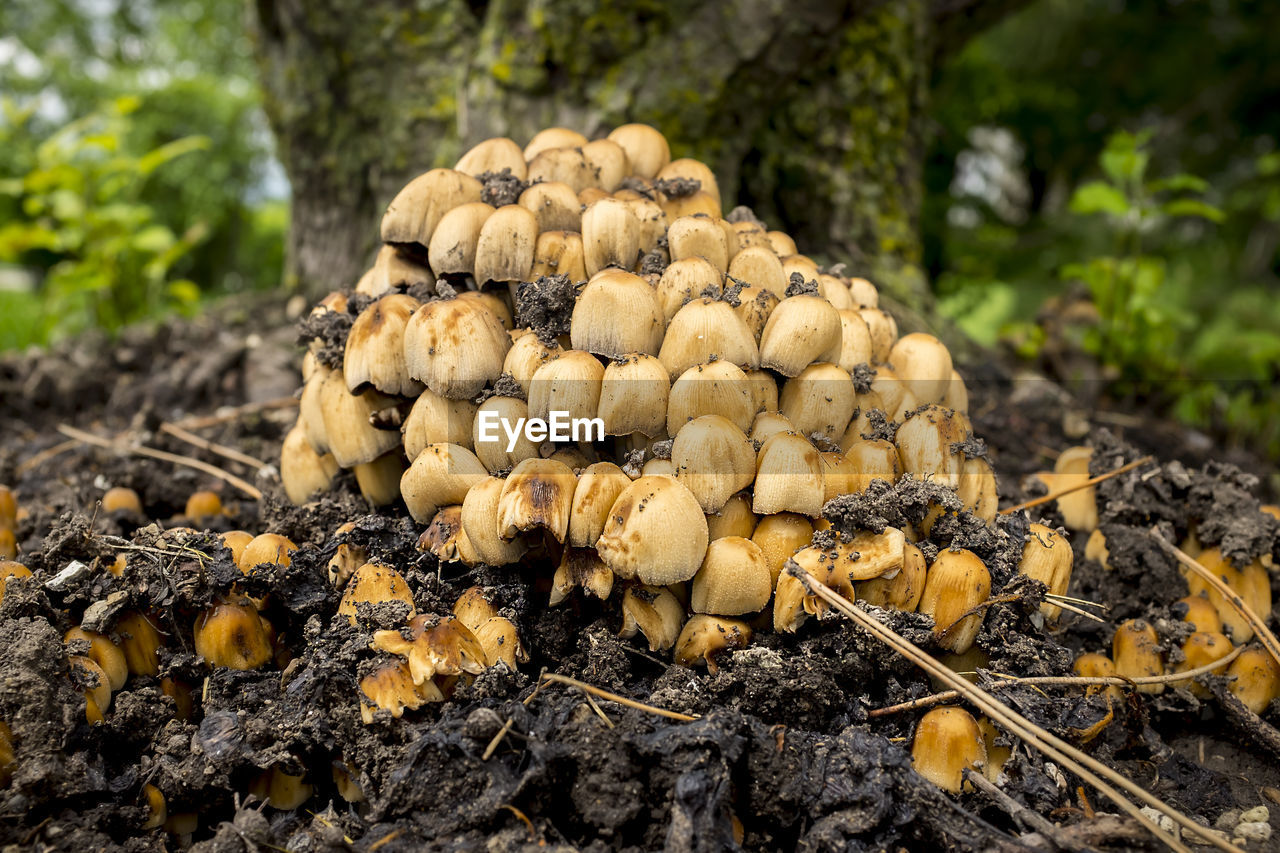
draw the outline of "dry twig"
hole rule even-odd
[[[1040,686],[1076,686],[1113,685],[1123,687],[1132,687],[1148,684],[1164,684],[1204,675],[1227,665],[1244,651],[1245,646],[1239,646],[1222,658],[1191,670],[1155,676],[1145,676],[1131,679],[1118,676],[1054,676],[1020,677],[997,673],[990,673],[994,677],[1005,679],[988,686],[988,690],[998,690],[1019,685]],[[960,694],[954,690],[948,690],[894,705],[871,710],[867,716],[876,717],[926,707],[960,698]]]
[[[180,428],[190,430],[204,428],[228,422],[247,414],[251,414],[276,409],[292,408],[299,406],[299,400],[294,397],[285,397],[266,401],[246,404],[221,411],[217,414],[209,416],[192,416],[173,423]]]
[[[979,771],[967,769],[963,772],[966,780],[984,793],[1012,818],[1037,832],[1060,849],[1073,849],[1063,841],[1059,835],[1058,827],[1040,814],[1018,802],[991,782]]]
[[[171,423],[165,423],[161,425],[160,430],[198,448],[212,452],[234,461],[242,463],[259,471],[267,467],[267,464],[230,447],[212,442]]]
[[[1072,486],[1053,491],[1046,495],[1000,510],[999,514],[1009,514],[1022,510],[1045,504],[1065,495],[1084,489],[1125,473],[1147,463],[1154,461],[1154,456],[1149,455],[1129,463],[1114,470],[1092,478]]]
[[[80,446],[81,442],[73,439],[62,442],[37,453],[17,466],[16,473],[20,476],[40,466],[46,461],[74,448]]]
[[[693,721],[700,718],[646,704],[620,695],[569,677],[553,673],[543,673],[542,680],[551,681],[565,684],[612,702],[672,719],[683,721]]]
[[[508,717],[504,724],[491,740],[487,746],[481,757],[483,762],[489,760],[492,756],[501,742],[512,728],[514,721],[513,717]]]
[[[1209,583],[1252,627],[1259,640],[1276,662],[1280,666],[1280,642],[1267,626],[1265,619],[1252,611],[1234,590],[1220,578],[1182,550],[1163,537],[1158,530],[1152,529],[1151,534],[1157,543],[1191,571]]]
[[[246,481],[218,467],[191,457],[175,454],[138,444],[120,444],[61,423],[58,427],[58,431],[77,441],[110,450],[153,458],[196,469],[222,480],[239,489],[254,500],[261,500],[263,496],[262,492]]]

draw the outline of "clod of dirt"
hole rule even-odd
[[[481,201],[496,208],[516,203],[528,184],[515,177],[509,168],[505,168],[498,172],[485,172],[477,177],[482,182]]]
[[[543,276],[532,282],[522,283],[519,287],[516,298],[517,327],[532,329],[542,343],[549,345],[559,336],[569,333],[573,308],[577,297],[577,287],[564,273],[552,276]]]

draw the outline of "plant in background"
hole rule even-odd
[[[1237,440],[1246,440],[1275,457],[1280,454],[1280,431],[1273,388],[1280,375],[1280,312],[1265,288],[1205,278],[1190,259],[1206,223],[1224,223],[1225,211],[1204,201],[1207,182],[1188,173],[1148,180],[1148,134],[1120,133],[1112,135],[1099,159],[1105,179],[1085,183],[1075,190],[1068,208],[1079,216],[1104,215],[1111,233],[1112,251],[1062,266],[1061,277],[1086,284],[1098,313],[1098,322],[1083,334],[1082,346],[1099,360],[1109,377],[1120,381],[1117,389],[1164,400],[1179,419],[1199,427],[1217,429]],[[1276,178],[1280,173],[1280,157],[1271,153],[1258,159],[1235,193],[1226,199],[1232,211],[1274,228],[1280,213]],[[1219,258],[1219,268],[1227,268],[1227,261]]]
[[[1167,258],[1145,250],[1144,240],[1181,217],[1217,223],[1224,219],[1222,211],[1202,200],[1207,182],[1186,173],[1153,180],[1147,180],[1149,131],[1138,134],[1119,132],[1111,136],[1099,159],[1106,179],[1087,182],[1076,188],[1068,208],[1077,215],[1106,215],[1113,235],[1113,251],[1062,266],[1062,278],[1086,284],[1099,314],[1099,323],[1087,331],[1082,343],[1117,378],[1149,382],[1186,376],[1186,367],[1177,346],[1181,333],[1195,326],[1195,316],[1181,303],[1165,292],[1169,277]]]
[[[109,331],[169,309],[191,309],[201,293],[192,280],[171,277],[172,266],[204,238],[207,230],[201,221],[188,225],[180,234],[159,218],[154,207],[141,198],[149,178],[175,160],[208,147],[207,138],[187,136],[139,154],[129,153],[124,141],[130,130],[130,117],[140,104],[137,98],[121,96],[102,109],[64,125],[33,148],[24,173],[0,176],[0,201],[7,216],[0,220],[0,263],[43,268],[39,306],[26,305],[26,311],[5,311],[10,318],[0,329],[0,349],[19,343],[44,341],[73,334],[95,325]],[[22,137],[32,114],[6,105],[5,120],[0,129],[0,147]],[[25,315],[21,327],[14,320]]]

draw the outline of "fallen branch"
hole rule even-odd
[[[816,594],[879,640],[938,680],[949,686],[1001,728],[1072,772],[1104,795],[1172,850],[1189,853],[1188,848],[1155,823],[1117,789],[1121,789],[1145,804],[1163,813],[1185,829],[1217,848],[1232,853],[1241,851],[1111,768],[1036,725],[995,699],[990,693],[966,681],[897,633],[848,601],[808,572],[792,570]]]
[[[543,673],[542,680],[562,683],[607,700],[629,707],[672,719],[683,721],[693,721],[700,718],[646,704],[620,695],[569,677],[553,673]]]
[[[1228,664],[1244,651],[1245,646],[1238,646],[1222,658],[1191,670],[1155,676],[1144,676],[1131,679],[1119,676],[1054,676],[1020,677],[991,672],[992,677],[1006,679],[988,686],[988,690],[997,690],[1018,685],[1041,686],[1078,686],[1111,685],[1123,687],[1135,687],[1147,684],[1165,684],[1207,674]],[[929,706],[961,698],[956,690],[948,690],[922,697],[895,705],[874,709],[868,713],[868,717],[878,717]]]
[[[138,444],[118,444],[98,436],[61,423],[57,428],[59,432],[77,441],[117,452],[148,457],[196,469],[218,478],[239,489],[254,500],[261,500],[263,496],[262,492],[246,481],[218,467],[191,457],[175,454]]]
[[[1055,490],[1043,496],[1000,510],[998,514],[1009,514],[1053,501],[1063,496],[1092,486],[1125,473],[1150,462],[1154,461],[1154,456],[1148,455],[1111,471],[1066,488]]]

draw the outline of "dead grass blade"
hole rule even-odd
[[[239,489],[254,500],[261,500],[263,496],[261,491],[246,481],[218,467],[194,458],[159,450],[140,444],[120,444],[64,424],[57,426],[59,432],[77,441],[106,449],[128,454],[144,456],[196,469],[222,480]]]
[[[1018,685],[1041,686],[1096,686],[1111,685],[1123,687],[1132,687],[1147,684],[1164,684],[1204,675],[1227,665],[1242,653],[1247,646],[1240,645],[1222,658],[1190,670],[1156,676],[1146,676],[1131,679],[1117,676],[1041,676],[1024,678],[998,673],[990,673],[1003,680],[989,686],[990,691]],[[894,705],[875,709],[868,712],[870,718],[926,707],[960,698],[955,690],[947,690]]]
[[[162,423],[160,430],[198,448],[211,452],[248,466],[257,471],[267,467],[267,463],[261,461],[230,447],[213,442],[192,433],[172,423]]]
[[[1122,466],[1114,470],[1069,487],[1053,491],[1043,496],[1000,510],[998,514],[1009,514],[1022,510],[1045,504],[1065,495],[1084,489],[1125,473],[1153,461],[1155,457],[1149,455]]]
[[[680,721],[693,721],[700,718],[646,704],[611,692],[587,683],[560,674],[543,672],[540,681],[550,681],[565,684],[576,688],[584,692],[622,705]]]
[[[1152,529],[1151,534],[1157,543],[1191,571],[1206,581],[1250,624],[1259,640],[1280,666],[1280,642],[1267,626],[1264,617],[1254,613],[1231,587],[1193,558],[1167,540],[1157,530]]]

